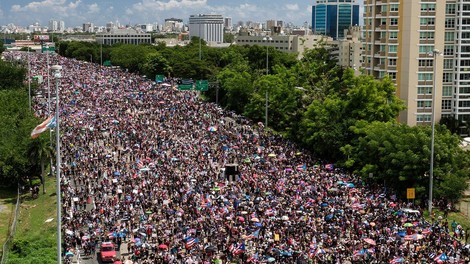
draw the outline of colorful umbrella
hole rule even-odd
[[[363,241],[371,245],[375,246],[376,244],[376,243],[373,239],[367,238],[362,239],[365,240]]]
[[[168,249],[168,246],[165,244],[161,244],[157,247],[160,249]]]
[[[209,128],[208,126],[208,131],[213,132],[217,131],[217,127],[215,126],[210,126]]]

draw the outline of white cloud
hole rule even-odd
[[[66,2],[66,0],[57,0],[59,1],[51,0],[43,0],[45,1],[38,2],[34,1],[27,4],[23,6],[19,5],[13,5],[11,10],[15,12],[19,12],[23,11],[25,12],[30,11],[34,11],[46,8],[51,8],[57,6],[63,6]]]
[[[100,8],[97,3],[92,3],[94,4],[88,5],[88,13],[98,13],[100,12]]]
[[[299,10],[299,8],[298,4],[287,4],[286,3],[285,8],[290,11],[295,11]]]
[[[165,10],[180,9],[200,8],[206,6],[208,0],[170,0],[166,1],[154,0],[143,0],[135,4],[132,7],[133,10],[140,12],[150,11],[153,12],[156,10],[161,11]]]
[[[19,5],[14,5],[11,7],[11,11],[16,13],[21,12],[25,12],[36,13],[41,12],[56,13],[60,15],[67,15],[69,11],[76,10],[80,4],[82,0],[77,0],[74,2],[72,1],[67,4],[67,0],[45,0],[43,1],[34,1],[27,4],[23,6]]]

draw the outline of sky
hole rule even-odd
[[[34,1],[22,0],[0,0],[0,25],[6,25],[10,23],[20,26],[27,26],[37,22],[46,27],[50,19],[63,20],[66,27],[80,26],[84,23],[91,22],[99,26],[103,26],[108,22],[118,22],[124,25],[128,24],[163,23],[165,18],[181,18],[184,23],[188,23],[189,16],[197,14],[219,14],[225,17],[231,17],[233,24],[242,21],[264,22],[271,19],[284,21],[286,23],[291,22],[299,26],[307,22],[311,25],[311,8],[314,0],[38,0]]]

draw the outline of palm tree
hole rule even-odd
[[[53,152],[48,140],[42,136],[38,138],[30,141],[28,148],[28,152],[31,164],[35,167],[39,163],[41,171],[41,182],[43,186],[43,193],[46,194],[45,185],[45,177],[44,173],[46,161],[51,158]]]

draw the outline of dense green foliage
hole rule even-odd
[[[29,109],[28,104],[28,90],[24,87],[23,82],[26,71],[21,65],[12,64],[0,61],[0,106],[0,124],[1,122],[0,131],[1,136],[0,139],[0,181],[1,185],[16,186],[18,181],[27,182],[32,178],[40,175],[40,160],[31,155],[31,151],[35,151],[38,145],[37,141],[45,141],[45,138],[39,138],[35,140],[31,140],[30,135],[32,129],[40,122]]]
[[[422,197],[427,195],[426,187],[429,183],[431,132],[430,126],[418,126],[412,127],[392,122],[372,122],[360,121],[351,129],[358,137],[353,141],[342,148],[343,152],[349,156],[345,165],[366,178],[373,177],[368,180],[376,181],[380,183],[385,182],[386,185],[398,190],[415,187],[418,196]],[[458,145],[460,138],[452,134],[444,126],[436,126],[434,161],[434,190],[437,198],[444,198],[454,202],[460,198],[460,193],[467,188],[469,156]]]

